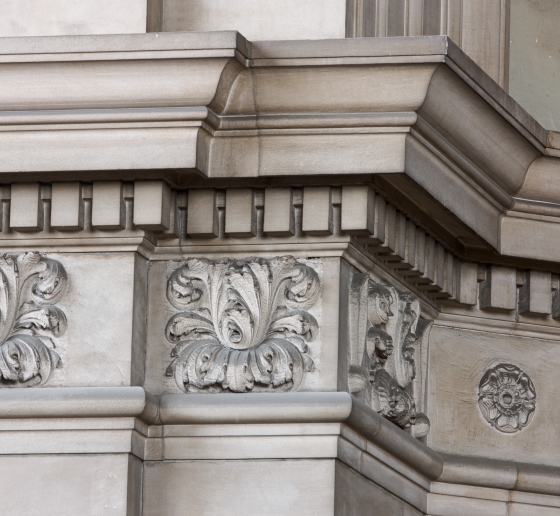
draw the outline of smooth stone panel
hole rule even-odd
[[[560,384],[557,365],[560,360],[560,349],[557,341],[552,341],[485,332],[446,328],[434,325],[430,334],[427,414],[431,422],[431,430],[427,437],[427,445],[438,452],[475,457],[557,466],[560,460],[560,451],[555,444],[560,440],[560,414],[557,409]],[[533,382],[537,397],[534,417],[526,427],[514,433],[504,433],[492,428],[482,415],[478,406],[478,390],[481,379],[488,370],[501,363],[516,365],[527,374]]]
[[[137,128],[133,130],[118,128],[107,130],[88,129],[80,130],[68,129],[40,131],[8,131],[0,133],[0,146],[3,156],[0,166],[0,172],[27,171],[49,172],[91,170],[182,168],[194,168],[196,161],[196,142],[197,128],[187,127],[169,127],[165,128]]]
[[[163,32],[182,31],[204,31],[237,30],[250,40],[289,40],[345,38],[346,0],[279,0],[163,0]]]
[[[302,515],[309,516],[328,516],[334,514],[334,481],[335,473],[334,460],[276,460],[242,461],[232,460],[228,461],[204,461],[146,462],[144,467],[143,498],[143,516],[197,516],[209,514],[213,516],[242,516],[264,514],[271,516]]]
[[[560,226],[556,223],[545,220],[537,220],[506,216],[501,219],[501,233],[500,250],[501,254],[506,255],[534,259],[538,259],[550,261],[560,261],[560,248],[557,244],[560,234]]]
[[[146,33],[146,0],[2,0],[0,20],[0,37],[110,34]]]
[[[560,130],[560,90],[557,85],[560,72],[560,55],[558,51],[558,27],[560,23],[560,3],[546,0],[515,0],[511,5],[509,92],[512,97],[547,129]]]
[[[339,461],[336,462],[335,512],[336,516],[421,516],[422,513],[355,471]]]
[[[0,474],[2,478],[0,485],[0,500],[2,500],[2,514],[6,516],[39,515],[44,516],[93,516],[104,515],[125,516],[127,512],[127,486],[128,454],[108,454],[106,455],[4,456],[0,457]]]
[[[56,349],[61,358],[61,366],[55,369],[48,385],[56,387],[61,386],[117,386],[130,385],[131,377],[131,352],[134,274],[134,253],[102,253],[98,254],[56,253],[46,255],[60,262],[65,268],[68,278],[68,288],[66,294],[57,305],[65,314],[68,322],[66,332],[61,336],[55,338]]]

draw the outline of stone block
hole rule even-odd
[[[80,182],[65,182],[63,183],[53,183],[51,197],[51,228],[61,231],[67,231],[83,229],[84,225],[84,209],[82,197],[82,187]]]
[[[284,516],[288,514],[297,514],[313,516],[326,516],[334,514],[334,459],[304,460],[253,460],[145,462],[143,489],[144,496],[143,516],[192,516],[210,513],[214,516],[245,516],[249,514],[265,514],[269,516]]]
[[[252,189],[229,189],[226,191],[225,224],[225,234],[232,237],[248,237],[255,236],[257,231],[257,217],[255,204],[254,193]]]
[[[102,182],[93,182],[92,215],[92,226],[98,229],[109,230],[116,230],[125,228],[125,205],[123,195],[123,184],[119,181],[112,181]]]
[[[189,190],[188,194],[187,217],[187,234],[192,237],[205,238],[218,237],[218,213],[216,201],[216,191],[213,189],[198,189],[196,190]]]
[[[341,231],[354,235],[369,235],[374,233],[375,229],[375,193],[371,187],[367,186],[342,186],[342,192],[341,215]]]
[[[43,203],[41,199],[41,185],[38,183],[17,183],[12,185],[11,189],[10,208],[10,228],[16,231],[26,232],[37,231],[43,229]]]
[[[336,467],[335,512],[336,516],[420,516],[424,513],[416,509],[368,479],[353,469],[337,460]]]
[[[0,486],[0,499],[4,500],[2,512],[7,516],[14,516],[38,514],[45,516],[96,516],[100,514],[111,514],[117,516],[127,516],[127,492],[128,454],[85,455],[16,455],[0,457],[0,470],[3,480]]]
[[[70,0],[4,0],[2,6],[2,15],[0,19],[0,37],[29,36],[46,36],[104,34],[122,34],[146,32],[146,0],[81,0],[77,2]]]
[[[225,0],[163,0],[163,31],[204,31],[237,30],[250,40],[288,40],[345,38],[346,0],[308,0],[304,3],[294,0],[277,0],[273,2],[265,0],[243,0],[232,2]]]
[[[479,301],[481,309],[494,310],[515,310],[517,303],[517,292],[516,269],[512,268],[492,265],[487,268],[486,280],[481,283],[479,289]]]
[[[551,314],[552,308],[552,277],[551,273],[540,271],[532,270],[525,273],[525,284],[520,288],[519,297],[519,313],[545,316]]]
[[[456,259],[455,269],[455,289],[454,296],[459,303],[469,305],[477,305],[478,283],[478,264],[474,263],[462,262]]]
[[[303,210],[302,229],[304,233],[311,235],[327,235],[332,233],[332,228],[331,188],[326,186],[319,187],[305,187],[303,194]]]
[[[61,365],[54,370],[48,386],[117,386],[130,385],[131,377],[131,351],[134,275],[134,253],[60,253],[47,256],[59,261],[64,267],[68,276],[68,288],[65,295],[57,305],[65,314],[68,322],[66,332],[57,339],[57,351],[61,358]]]
[[[170,225],[171,190],[168,184],[162,181],[135,181],[134,186],[134,223],[136,227],[151,231],[159,231],[169,229]]]
[[[265,188],[264,211],[264,225],[263,230],[265,234],[273,236],[292,236],[295,232],[293,197],[293,193],[291,188]]]
[[[484,332],[433,326],[430,336],[427,414],[431,422],[431,430],[427,437],[427,444],[436,451],[456,455],[557,466],[560,456],[554,447],[542,446],[546,442],[554,442],[560,438],[560,415],[556,409],[560,380],[556,371],[560,355],[559,341]],[[484,416],[479,407],[479,387],[484,375],[499,364],[510,364],[518,368],[531,379],[536,395],[533,417],[526,426],[516,431],[503,432],[492,426]],[[520,421],[520,412],[515,408],[512,421]],[[527,401],[522,388],[520,401]]]

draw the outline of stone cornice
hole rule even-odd
[[[290,176],[326,176],[382,174],[405,174],[487,244],[502,255],[545,261],[560,261],[560,251],[548,243],[559,238],[560,191],[555,179],[560,167],[558,134],[544,130],[446,37],[382,38],[287,42],[249,42],[234,32],[38,38],[8,38],[0,41],[0,68],[3,79],[0,119],[1,173],[68,173],[69,179],[81,171],[119,170],[124,178],[131,170],[168,177],[168,170],[198,169],[210,178],[248,178]]]

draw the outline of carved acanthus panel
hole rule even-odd
[[[14,255],[0,254],[0,387],[27,387],[44,385],[60,362],[60,358],[55,349],[55,343],[53,338],[61,336],[66,330],[66,316],[60,309],[54,306],[64,295],[67,285],[67,277],[63,266],[57,261],[42,257],[37,251]]]
[[[315,339],[318,329],[317,321],[307,310],[315,304],[320,294],[319,277],[313,269],[289,256],[268,259],[257,258],[212,260],[192,258],[172,274],[167,284],[167,298],[174,308],[181,311],[171,317],[166,328],[166,339],[175,346],[171,354],[174,358],[166,371],[185,392],[211,392],[288,391],[298,388],[305,372],[313,369],[313,361],[308,353],[307,343]]]
[[[371,280],[367,274],[355,274],[350,285],[349,313],[350,337],[348,384],[349,391],[360,398],[374,410],[402,428],[414,426],[413,433],[416,437],[424,437],[429,432],[429,419],[417,410],[412,394],[412,384],[417,374],[415,357],[416,349],[427,323],[420,319],[420,305],[418,299],[410,293],[399,293],[395,288],[378,284]]]

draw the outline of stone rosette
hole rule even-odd
[[[518,367],[510,364],[500,364],[486,371],[480,382],[478,396],[478,406],[485,420],[498,431],[505,433],[512,433],[519,432],[530,423],[535,413],[537,398],[535,387],[529,376]]]

